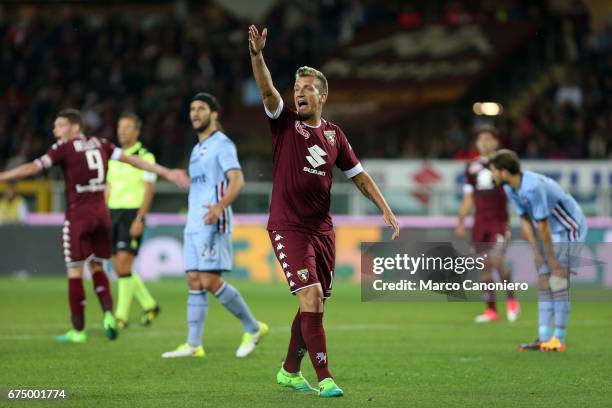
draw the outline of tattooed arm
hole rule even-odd
[[[382,212],[385,223],[393,229],[392,238],[394,241],[399,235],[399,227],[395,216],[382,195],[376,184],[367,172],[363,171],[352,178],[352,180],[363,195],[375,204]]]

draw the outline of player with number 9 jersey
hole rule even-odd
[[[67,141],[61,140],[55,143],[36,163],[47,169],[55,165],[61,167],[63,172],[65,181],[66,215],[62,235],[64,258],[67,266],[75,266],[83,263],[89,256],[99,259],[109,259],[111,254],[110,233],[110,215],[105,203],[104,193],[108,160],[117,159],[121,156],[121,150],[107,140],[94,137],[87,137],[81,133],[78,137]]]
[[[64,172],[66,201],[66,216],[62,231],[63,253],[67,268],[68,284],[68,297],[71,313],[72,329],[55,339],[61,342],[82,343],[86,341],[84,308],[85,304],[85,295],[82,279],[84,261],[88,261],[89,268],[96,295],[100,302],[104,315],[103,327],[106,336],[113,341],[118,335],[117,324],[112,312],[113,302],[108,279],[104,271],[102,260],[110,258],[111,252],[110,227],[110,215],[105,203],[104,193],[108,160],[114,159],[162,176],[184,188],[190,184],[186,172],[177,169],[171,170],[156,164],[149,163],[135,156],[123,154],[121,150],[105,139],[94,137],[86,137],[83,133],[83,117],[77,109],[65,109],[59,112],[55,121],[53,132],[57,142],[41,157],[34,161],[0,173],[0,181],[14,180],[36,175],[44,169],[59,166]]]

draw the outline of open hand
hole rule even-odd
[[[223,212],[224,208],[223,206],[219,204],[214,204],[216,205],[204,205],[203,207],[208,209],[208,211],[204,216],[204,223],[207,224],[214,224],[218,219]]]
[[[267,35],[267,28],[264,28],[260,34],[255,26],[251,25],[249,28],[249,50],[252,55],[257,55],[264,49],[266,41]]]
[[[130,228],[129,232],[131,237],[137,238],[141,236],[142,236],[144,228],[144,223],[143,221],[135,218],[130,227]]]
[[[460,237],[464,237],[465,235],[465,225],[462,223],[460,223],[456,226],[455,231],[456,236]]]
[[[181,188],[188,189],[190,184],[190,180],[188,175],[186,171],[181,169],[171,169],[167,174],[166,178]]]
[[[399,236],[399,226],[396,219],[395,215],[391,212],[383,213],[383,217],[386,224],[391,227],[393,231],[392,234],[391,238],[392,240],[396,240]]]

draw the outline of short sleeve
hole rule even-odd
[[[352,178],[364,171],[363,168],[350,144],[347,139],[345,134],[341,129],[337,128],[338,133],[337,137],[338,141],[338,155],[336,161],[336,166],[341,170],[342,170],[347,178]]]
[[[265,111],[268,118],[270,127],[273,137],[280,136],[284,132],[291,128],[291,126],[294,126],[294,122],[297,118],[297,113],[285,107],[284,101],[281,99],[279,105],[277,108],[276,112],[271,112],[264,106]]]
[[[517,195],[511,191],[511,187],[507,186],[509,185],[504,185],[504,190],[508,199],[511,203],[515,210],[518,216],[522,216],[526,213],[526,209],[523,206],[519,201]]]
[[[474,187],[473,185],[469,183],[465,183],[462,189],[464,194],[472,194],[474,191]]]
[[[45,169],[49,169],[55,165],[61,165],[64,160],[65,161],[68,144],[58,142],[51,146],[44,155],[34,161],[40,167]]]
[[[469,168],[470,170],[470,164],[472,163],[467,163],[465,169],[464,174],[464,178],[463,193],[466,194],[470,194],[474,192],[475,188],[475,180],[473,176],[470,174]]]
[[[145,182],[154,183],[157,179],[157,175],[154,173],[146,171],[144,171],[143,174],[143,178]],[[143,160],[144,160],[152,164],[156,163],[155,157],[152,153],[148,152],[142,156]]]
[[[535,221],[541,221],[550,217],[551,213],[548,206],[545,190],[544,188],[536,188],[531,190],[527,194],[528,200],[530,204],[532,212],[533,217]]]
[[[100,145],[101,145],[100,149],[105,153],[109,160],[119,160],[122,154],[122,150],[113,143],[107,139],[103,138],[95,138],[100,141]]]
[[[234,143],[230,141],[226,141],[220,146],[220,150],[218,156],[219,165],[222,169],[223,173],[233,169],[240,169],[241,167],[239,163],[237,154],[237,150]]]

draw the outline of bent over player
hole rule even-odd
[[[495,184],[490,168],[490,159],[497,149],[498,145],[498,134],[495,128],[488,126],[484,126],[476,130],[476,147],[480,156],[466,164],[465,183],[463,189],[463,199],[459,210],[456,234],[461,237],[465,235],[464,221],[470,210],[474,206],[474,223],[472,231],[472,242],[477,252],[487,252],[485,267],[482,272],[481,281],[489,283],[493,282],[493,269],[497,270],[501,280],[511,281],[511,273],[504,259],[507,245],[510,235],[508,224],[507,199],[502,187]],[[484,323],[499,320],[494,290],[484,292],[485,301],[487,306],[486,310],[475,318],[476,323]],[[510,289],[507,293],[506,311],[507,319],[512,322],[517,319],[520,305]]]
[[[491,161],[491,167],[496,183],[503,184],[504,189],[520,218],[522,232],[534,250],[536,268],[539,276],[538,309],[538,338],[534,343],[520,345],[519,350],[565,351],[565,342],[569,309],[569,274],[571,270],[571,260],[578,255],[578,243],[585,241],[588,230],[585,217],[580,207],[573,197],[567,193],[553,180],[543,175],[528,171],[522,171],[518,157],[513,151],[504,149],[497,152]],[[537,224],[537,232],[533,227]]]
[[[113,303],[108,279],[103,269],[102,261],[111,257],[110,232],[110,216],[104,200],[104,193],[108,160],[119,160],[144,170],[156,173],[185,188],[190,184],[186,172],[179,170],[170,170],[162,166],[151,164],[137,157],[125,155],[122,151],[107,140],[95,137],[87,137],[82,133],[83,121],[80,112],[74,109],[66,109],[59,112],[55,121],[53,133],[57,141],[43,156],[33,162],[22,165],[6,172],[0,172],[0,181],[19,179],[37,174],[54,166],[61,166],[64,175],[66,200],[65,219],[62,230],[63,253],[67,269],[68,283],[68,295],[73,328],[63,335],[56,337],[57,341],[80,343],[86,342],[84,307],[85,297],[82,279],[84,262],[88,262],[95,291],[104,312],[104,319],[103,323],[106,336],[114,340],[117,336],[117,325],[112,312]]]
[[[277,375],[277,383],[301,391],[313,390],[300,371],[301,359],[307,350],[319,382],[318,394],[322,397],[342,396],[343,392],[336,384],[328,368],[328,359],[323,321],[324,301],[331,296],[335,261],[335,238],[330,212],[330,195],[333,167],[337,166],[383,213],[384,221],[393,228],[392,239],[398,238],[399,230],[395,217],[373,180],[363,169],[344,133],[338,126],[322,118],[322,109],[328,95],[328,84],[324,75],[314,68],[302,67],[296,71],[294,89],[294,109],[287,107],[274,86],[262,54],[266,42],[267,28],[260,34],[254,25],[249,30],[249,47],[253,72],[260,91],[272,134],[273,164],[273,187],[268,226],[270,240],[277,258],[285,274],[290,292],[298,297],[299,307],[292,324],[290,342],[285,360]]]

